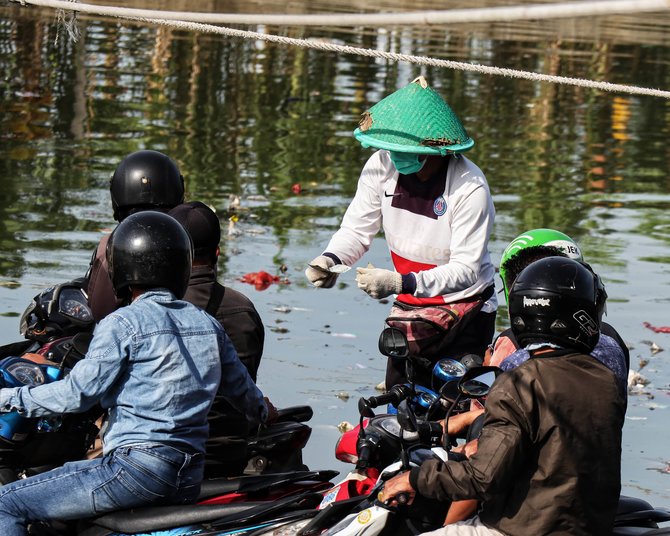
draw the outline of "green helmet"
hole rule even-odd
[[[436,91],[429,87],[425,79],[420,76],[406,86],[387,96],[365,112],[359,126],[354,132],[354,136],[365,147],[372,147],[402,153],[445,155],[451,152],[463,152],[469,150],[475,142],[469,137],[458,117]]]
[[[513,276],[519,273],[526,264],[543,257],[552,256],[552,248],[560,251],[564,256],[582,262],[583,258],[580,248],[569,236],[557,230],[541,228],[528,231],[519,235],[510,242],[503,252],[500,264],[500,275],[502,279],[505,297],[508,301],[509,288],[513,282]],[[529,258],[524,259],[521,266],[513,266],[515,258],[521,251],[525,251]]]

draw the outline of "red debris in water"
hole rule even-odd
[[[264,290],[274,283],[287,283],[287,280],[282,281],[280,277],[272,275],[264,271],[257,272],[248,273],[241,277],[239,281],[254,285],[257,290]]]
[[[657,333],[670,333],[670,326],[661,326],[657,327],[652,325],[648,322],[643,322],[644,327],[645,327]]]
[[[302,190],[301,185],[298,183],[296,183],[292,185],[291,189],[294,194],[300,194]]]

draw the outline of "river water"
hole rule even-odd
[[[32,297],[50,284],[83,275],[97,240],[114,226],[108,191],[109,176],[123,155],[145,147],[165,151],[179,163],[186,181],[188,199],[205,201],[217,210],[225,228],[220,269],[222,280],[252,298],[267,328],[266,348],[258,383],[277,405],[309,404],[314,408],[313,435],[304,455],[311,468],[349,469],[332,458],[338,422],[356,420],[356,401],[383,379],[384,359],[377,353],[377,339],[390,303],[374,301],[356,288],[353,271],[341,276],[338,287],[328,290],[311,288],[302,276],[306,263],[322,251],[354,192],[359,171],[369,154],[351,136],[362,111],[422,73],[458,113],[476,144],[468,156],[486,172],[498,211],[490,248],[495,263],[509,240],[525,229],[552,226],[573,236],[606,283],[609,296],[607,319],[631,346],[631,367],[650,382],[630,396],[624,433],[623,486],[626,493],[646,497],[656,504],[670,505],[670,433],[668,429],[670,335],[645,329],[645,320],[656,326],[669,324],[670,249],[669,109],[668,100],[396,63],[80,15],[74,23],[80,38],[71,40],[52,12],[0,1],[0,344],[18,340],[19,317]],[[258,31],[500,67],[664,89],[670,88],[670,14],[633,14],[551,21],[432,26],[423,28],[307,28],[253,27]],[[198,2],[198,9],[211,12],[302,13],[359,11],[356,1],[268,2]],[[261,270],[281,275],[289,282],[260,290],[239,281],[245,273]],[[389,268],[391,260],[381,237],[362,261]],[[125,2],[116,5],[187,10],[193,4],[179,1]],[[402,10],[403,1],[366,1],[367,12]],[[412,9],[440,9],[443,2],[419,0]],[[486,7],[491,1],[450,2],[450,7]],[[498,328],[507,326],[505,305],[499,311]]]

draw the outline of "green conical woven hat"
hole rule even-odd
[[[430,88],[423,77],[419,77],[411,83],[381,100],[364,113],[358,128],[353,132],[356,139],[365,147],[372,147],[393,151],[420,154],[439,154],[444,155],[450,152],[461,152],[469,150],[475,143],[468,135],[458,117],[436,91]]]

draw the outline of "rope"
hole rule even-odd
[[[418,25],[422,26],[444,24],[528,20],[583,17],[605,15],[666,11],[670,9],[670,0],[604,0],[551,4],[538,4],[471,9],[463,9],[432,11],[413,11],[398,13],[338,14],[320,14],[302,15],[280,14],[225,14],[177,11],[164,11],[83,4],[72,5],[66,0],[13,0],[11,1],[45,7],[66,9],[88,13],[118,17],[122,16],[130,18],[174,20],[212,24],[225,24],[299,26],[369,26]]]
[[[68,1],[56,0],[11,0],[37,5],[58,4],[50,7],[57,7],[62,9],[84,11],[88,13],[104,14],[116,17],[191,31],[257,40],[317,50],[385,59],[391,61],[436,67],[442,67],[476,73],[522,79],[538,82],[546,82],[570,85],[610,92],[644,95],[670,99],[670,91],[602,82],[585,79],[541,74],[525,71],[480,65],[441,59],[389,52],[345,45],[339,45],[322,41],[300,39],[216,26],[186,21],[125,16],[126,9],[72,3]]]

